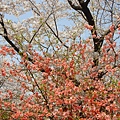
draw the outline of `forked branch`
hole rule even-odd
[[[96,36],[96,37],[93,38],[94,46],[94,52],[100,53],[100,50],[102,46],[103,42],[104,37],[103,39],[102,37],[99,39],[97,38],[97,34],[95,24],[94,19],[91,13],[89,7],[88,9],[88,5],[90,1],[91,0],[87,0],[85,3],[84,0],[78,0],[79,4],[79,6],[75,6],[72,2],[71,0],[68,0],[68,2],[73,9],[77,11],[82,11],[85,17],[86,17],[86,21],[87,21],[89,25],[93,26],[93,29],[91,30],[91,34]],[[94,60],[94,66],[98,66],[99,59],[98,61],[99,58],[95,59]]]

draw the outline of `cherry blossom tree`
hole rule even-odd
[[[0,53],[1,57],[5,57],[5,60],[1,62],[0,75],[1,73],[0,90],[0,119],[5,120],[120,120],[120,54],[120,50],[118,44],[120,37],[120,11],[119,9],[120,5],[118,0],[65,0],[23,0],[1,0],[0,5],[0,36],[1,44]]]

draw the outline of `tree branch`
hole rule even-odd
[[[80,4],[85,4],[84,0],[78,0],[79,4],[82,5]]]
[[[78,10],[82,10],[81,6],[76,6],[70,1],[72,0],[68,0],[69,5],[75,10],[77,11]]]
[[[44,21],[47,26],[52,32],[57,39],[62,43],[64,47],[68,48],[69,47],[62,42],[62,41],[52,28],[48,25],[47,20],[49,19],[47,19]],[[41,16],[40,13],[39,8],[38,10],[37,6],[35,6],[33,2],[30,0],[29,0],[34,7],[35,7],[37,11],[36,12],[33,8],[32,10],[39,16]],[[55,13],[52,13],[49,15],[53,14]],[[48,18],[49,18],[49,17],[48,16]]]
[[[109,28],[102,36],[103,38],[111,32]],[[119,24],[120,24],[120,21],[116,21],[118,22],[114,25],[114,30],[116,30],[117,29]]]
[[[23,52],[21,52],[19,48],[9,39],[7,30],[6,30],[3,19],[3,15],[1,13],[0,15],[0,23],[3,29],[4,33],[3,35],[2,35],[7,42],[11,45],[11,48],[12,46],[14,50],[22,57],[23,57]],[[27,57],[27,61],[28,60],[32,63],[33,63],[33,59],[32,59],[29,57]]]
[[[15,50],[16,51],[19,53],[20,51],[18,47],[16,47],[14,43],[8,38],[8,34],[4,24],[3,17],[2,13],[1,15],[0,13],[0,19],[1,19],[0,23],[3,29],[4,33],[3,35],[2,35],[5,39]]]
[[[88,0],[85,2],[86,6],[89,4],[90,0]]]
[[[61,44],[64,44],[62,45],[68,49],[68,46],[63,43],[63,42],[59,37],[50,26],[46,21],[46,24],[50,30],[51,30],[55,37],[59,40]]]
[[[49,18],[52,14],[53,13],[49,14],[49,15],[43,23],[42,21],[42,23],[38,28],[37,30],[32,37],[29,43],[31,43],[36,35],[39,31],[40,29],[44,24],[45,23],[46,23]]]

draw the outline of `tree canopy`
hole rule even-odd
[[[1,0],[0,3],[0,54],[1,58],[0,79],[0,119],[5,120],[58,120],[120,120],[120,51],[119,47],[120,33],[120,7],[119,0],[48,0]]]

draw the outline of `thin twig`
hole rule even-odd
[[[65,46],[68,50],[69,47],[63,43],[63,42],[59,37],[50,26],[46,21],[46,24],[52,32],[57,39],[61,42],[61,45],[62,43],[64,47]]]
[[[40,29],[44,24],[45,23],[46,23],[49,18],[52,14],[53,13],[49,14],[45,21],[43,22],[42,23],[38,28],[37,30],[32,37],[29,43],[31,43],[36,35],[39,31]]]

